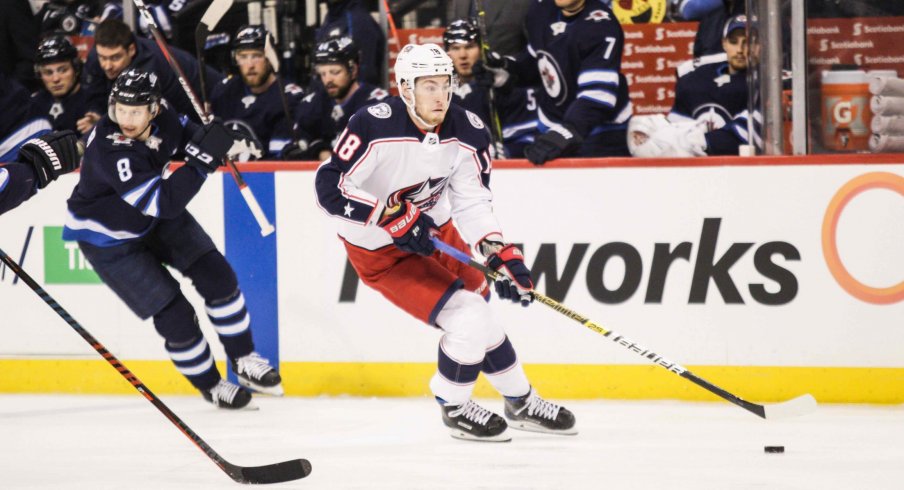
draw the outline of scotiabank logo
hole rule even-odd
[[[718,240],[722,218],[705,218],[698,243],[652,243],[653,253],[650,263],[644,264],[639,248],[647,252],[649,245],[637,246],[623,242],[612,242],[601,245],[590,253],[590,243],[573,243],[563,266],[557,259],[560,243],[542,243],[536,253],[531,268],[534,282],[543,293],[558,301],[564,301],[570,289],[580,283],[577,272],[582,265],[586,265],[585,277],[587,292],[597,301],[608,304],[622,304],[642,291],[644,304],[659,304],[663,302],[665,288],[678,288],[688,292],[687,304],[701,304],[718,299],[709,292],[712,284],[723,302],[729,304],[744,304],[746,295],[754,302],[766,305],[781,305],[789,303],[796,297],[799,287],[797,277],[785,264],[789,261],[800,261],[800,253],[794,245],[783,241],[772,241],[763,243],[737,242],[728,245]],[[732,275],[732,267],[744,260],[752,260],[754,268],[764,281],[754,280],[740,285]],[[359,280],[347,262],[339,302],[354,302]],[[693,267],[690,284],[669,276],[670,269],[681,262],[691,263]],[[604,282],[604,271],[619,261],[623,264],[624,274],[618,278],[608,277]],[[716,254],[717,243],[723,252]]]
[[[833,277],[844,290],[856,298],[868,303],[879,304],[892,304],[904,300],[904,280],[890,287],[875,287],[867,285],[855,278],[848,270],[843,263],[839,253],[837,241],[837,226],[845,207],[857,196],[869,190],[880,189],[890,190],[899,194],[904,198],[904,177],[889,172],[873,172],[854,178],[841,187],[832,199],[825,213],[822,230],[822,241],[823,253],[828,267]]]

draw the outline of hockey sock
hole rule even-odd
[[[483,364],[482,369],[488,380],[501,394],[507,397],[516,397],[526,395],[530,390],[530,384],[518,359],[512,344],[506,335],[500,343],[487,351]]]
[[[172,361],[180,372],[199,390],[206,390],[216,385],[220,377],[214,362],[211,351],[197,323],[197,319],[193,309],[183,295],[180,294],[153,318],[156,330],[165,339],[165,347]]]
[[[437,398],[452,404],[459,404],[464,403],[470,398],[473,388],[481,369],[481,363],[465,364],[454,359],[445,351],[442,339],[439,346],[438,363],[438,369],[431,380],[430,385],[431,390]]]
[[[234,359],[244,356],[252,352],[254,348],[250,326],[250,315],[245,306],[245,300],[239,288],[236,276],[232,268],[223,255],[218,250],[212,250],[201,257],[184,272],[189,277],[198,291],[205,300],[207,314],[212,323],[229,358]]]

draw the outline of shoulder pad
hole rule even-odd
[[[727,53],[718,53],[716,54],[706,55],[680,64],[676,69],[679,78],[691,73],[698,68],[702,66],[727,61]]]
[[[367,112],[369,113],[374,117],[380,119],[388,119],[392,114],[392,110],[390,106],[386,103],[381,103],[374,105],[367,108]]]

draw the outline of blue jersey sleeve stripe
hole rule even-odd
[[[611,92],[600,90],[585,90],[577,93],[577,98],[587,100],[610,108],[615,107],[617,100],[617,96]]]
[[[148,216],[155,217],[159,217],[159,204],[160,188],[158,187],[155,191],[142,212]]]
[[[122,194],[122,199],[130,205],[136,207],[137,205],[153,185],[157,183],[160,179],[160,177],[155,177],[150,179],[144,183],[134,188],[123,195]]]
[[[618,88],[620,81],[618,72],[614,70],[585,70],[580,73],[578,77],[578,85],[582,87],[593,85],[611,85]]]

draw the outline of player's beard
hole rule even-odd
[[[338,100],[344,100],[349,93],[354,82],[350,81],[348,84],[343,87],[333,84],[328,84],[325,88],[328,92],[331,98]],[[332,91],[335,90],[335,92]]]
[[[249,75],[242,74],[243,81],[249,88],[254,89],[260,88],[265,85],[266,85],[270,77],[272,71],[268,66],[263,72],[259,74]]]

